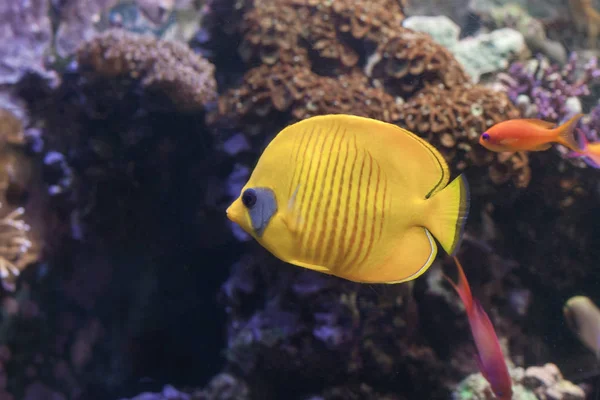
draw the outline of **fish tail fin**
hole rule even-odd
[[[578,134],[580,148],[582,151],[586,150],[590,143],[586,136],[584,132],[583,132],[579,129],[576,130]]]
[[[579,146],[579,144],[575,138],[574,131],[579,121],[583,116],[584,114],[579,113],[574,116],[565,123],[554,130],[557,132],[557,142],[565,146],[574,151],[579,152],[582,150]]]
[[[458,282],[456,283],[449,278],[448,276],[444,275],[445,279],[451,284],[461,299],[468,314],[473,310],[474,303],[470,287],[463,269],[457,257],[453,257],[454,260],[457,267],[458,275]]]
[[[468,183],[464,175],[460,175],[443,189],[435,194],[428,200],[428,209],[426,213],[427,217],[425,228],[431,232],[448,254],[454,255],[459,247],[466,221],[468,216],[470,203],[470,197]]]

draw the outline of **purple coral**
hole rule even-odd
[[[567,64],[561,68],[555,64],[550,64],[541,56],[535,60],[528,63],[516,62],[511,65],[507,73],[499,74],[499,81],[512,101],[523,109],[524,116],[562,123],[581,109],[581,105],[577,99],[582,96],[590,95],[589,85],[600,78],[600,70],[597,65],[597,60],[593,58],[583,67],[583,71],[579,70],[577,63],[579,57],[573,52],[570,56]]]
[[[599,140],[600,124],[600,104],[596,105],[584,119],[580,129],[578,130],[580,134],[582,134],[591,142]]]

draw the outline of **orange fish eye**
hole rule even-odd
[[[488,141],[490,139],[490,135],[486,132],[484,132],[481,136],[481,137],[484,141]]]

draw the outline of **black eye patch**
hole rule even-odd
[[[274,192],[270,189],[266,188],[254,188],[248,189],[242,194],[242,201],[248,210],[252,227],[257,236],[261,237],[271,218],[277,211],[277,203]]]

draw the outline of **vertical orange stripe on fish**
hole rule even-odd
[[[292,195],[298,186],[298,185],[302,171],[299,166],[300,156],[304,148],[303,158],[305,156],[306,146],[305,140],[311,136],[306,132],[302,131],[297,134],[294,141],[294,145],[292,155],[293,160],[294,158],[294,169],[292,178],[290,182],[290,186],[288,192],[288,199],[290,199]],[[302,168],[305,163],[302,162]]]
[[[315,129],[314,126],[310,133],[308,133],[308,137],[306,145],[301,159],[302,163],[300,173],[298,177],[298,183],[302,182],[305,186],[300,189],[301,195],[299,200],[297,203],[298,210],[296,223],[299,228],[299,233],[302,232],[306,219],[303,215],[305,201],[308,190],[308,186],[306,183],[310,174],[310,170],[312,169],[312,165],[314,158],[310,157],[310,162],[306,170],[306,177],[305,174],[305,166],[311,143],[314,142],[314,145],[312,150],[313,154],[317,144],[314,133]],[[300,247],[302,251],[302,246],[300,242]]]
[[[364,170],[366,162],[366,154],[363,150],[360,169],[358,175],[358,186],[356,192],[356,199],[354,207],[354,229],[351,230],[351,235],[348,244],[348,256],[355,254],[349,259],[344,260],[343,266],[339,266],[344,270],[353,266],[355,260],[362,250],[363,242],[361,239],[364,233],[364,224],[360,224],[359,217],[360,217],[361,203],[360,195],[363,190],[363,186]],[[356,243],[357,239],[357,233],[360,228],[360,234],[358,237],[358,243]],[[358,148],[356,148],[357,154],[358,152]],[[349,203],[347,207],[351,207]]]
[[[337,231],[337,227],[339,224],[339,210],[343,192],[344,173],[348,156],[347,151],[344,156],[344,164],[338,168],[339,162],[342,152],[342,146],[345,141],[348,148],[348,141],[345,129],[341,132],[336,151],[336,158],[334,162],[334,169],[331,187],[328,199],[328,209],[327,218],[325,224],[326,237],[322,238],[322,245],[325,249],[326,253],[323,258],[323,265],[331,266],[332,261],[336,259],[342,249],[334,247]],[[333,205],[331,200],[336,200]],[[337,172],[339,168],[339,179]],[[329,225],[328,221],[332,222]]]
[[[324,177],[322,183],[322,195],[324,190],[326,190],[327,198],[323,207],[323,214],[314,221],[320,223],[320,230],[316,240],[315,259],[319,264],[324,265],[325,257],[324,251],[331,250],[325,248],[325,243],[329,242],[333,232],[329,228],[328,222],[331,217],[332,209],[331,211],[332,196],[337,192],[336,181],[336,175],[339,158],[339,151],[341,147],[344,131],[340,135],[341,126],[338,126],[333,135],[331,145],[329,151]],[[332,158],[332,154],[336,140],[338,143],[335,160]],[[328,177],[328,171],[332,168],[331,177]]]
[[[305,218],[305,230],[303,228],[302,247],[305,251],[305,256],[312,260],[311,254],[314,255],[310,246],[311,239],[314,234],[316,218],[315,217],[316,213],[315,193],[317,189],[317,185],[322,164],[323,157],[327,136],[322,134],[322,132],[315,132],[316,141],[315,150],[319,142],[321,144],[319,153],[312,152],[311,157],[311,167],[315,159],[317,159],[317,164],[315,174],[311,178],[310,174],[306,181],[308,186],[312,186],[310,189],[309,199],[307,209],[303,214]],[[317,198],[316,202],[319,203],[321,199]],[[312,178],[312,185],[310,185],[310,181]]]
[[[361,182],[363,177],[365,178],[366,182],[364,189],[364,204],[357,204],[357,214],[361,214],[362,218],[361,231],[360,233],[357,251],[353,257],[348,263],[347,268],[351,269],[355,266],[359,266],[362,258],[370,252],[368,241],[369,224],[368,213],[369,208],[368,207],[371,187],[372,167],[372,158],[369,152],[363,149],[363,164],[361,168]],[[368,172],[364,168],[368,166]]]
[[[334,237],[334,243],[329,247],[337,250],[337,254],[333,260],[332,265],[336,266],[340,264],[346,255],[345,245],[345,240],[348,224],[348,214],[349,212],[348,205],[350,201],[350,196],[352,188],[352,183],[353,167],[356,162],[357,156],[357,152],[355,151],[353,164],[348,168],[348,163],[350,152],[350,138],[345,139],[346,145],[345,158],[343,167],[341,172],[340,183],[340,188],[339,195],[336,207],[336,213],[334,219],[334,226],[339,228],[339,238],[336,234],[337,241]],[[344,175],[347,171],[350,175],[349,178],[348,185],[344,185]],[[341,223],[338,221],[338,217],[341,207],[343,207],[343,217]],[[343,195],[343,191],[346,187],[347,190],[346,201],[342,202]],[[354,137],[355,150],[356,150],[356,138]]]
[[[379,178],[377,175],[377,184],[375,184],[375,190],[371,191],[367,190],[365,202],[365,209],[364,211],[366,219],[369,209],[367,200],[371,197],[372,203],[372,214],[368,220],[370,226],[370,230],[367,231],[368,239],[366,250],[363,256],[357,264],[358,265],[362,265],[368,258],[373,248],[375,241],[375,236],[377,221],[377,201]],[[373,177],[374,167],[379,167],[368,150],[366,151],[370,161],[370,165],[369,178],[367,188],[372,189],[371,182]],[[369,196],[370,192],[373,196]]]
[[[329,128],[332,132],[315,130],[304,132],[294,144],[292,155],[299,165],[293,175],[289,189],[290,197],[297,186],[301,186],[295,205],[299,211],[299,246],[301,253],[308,262],[333,268],[348,270],[361,265],[368,259],[375,244],[383,234],[388,197],[387,190],[387,179],[379,164],[369,151],[359,149],[355,134],[349,137],[346,131],[339,126]]]
[[[380,229],[378,239],[382,238],[383,233],[383,229],[385,221],[386,216],[385,212],[386,210],[387,182],[387,177],[384,172],[383,187],[383,193],[381,201],[381,214]]]

